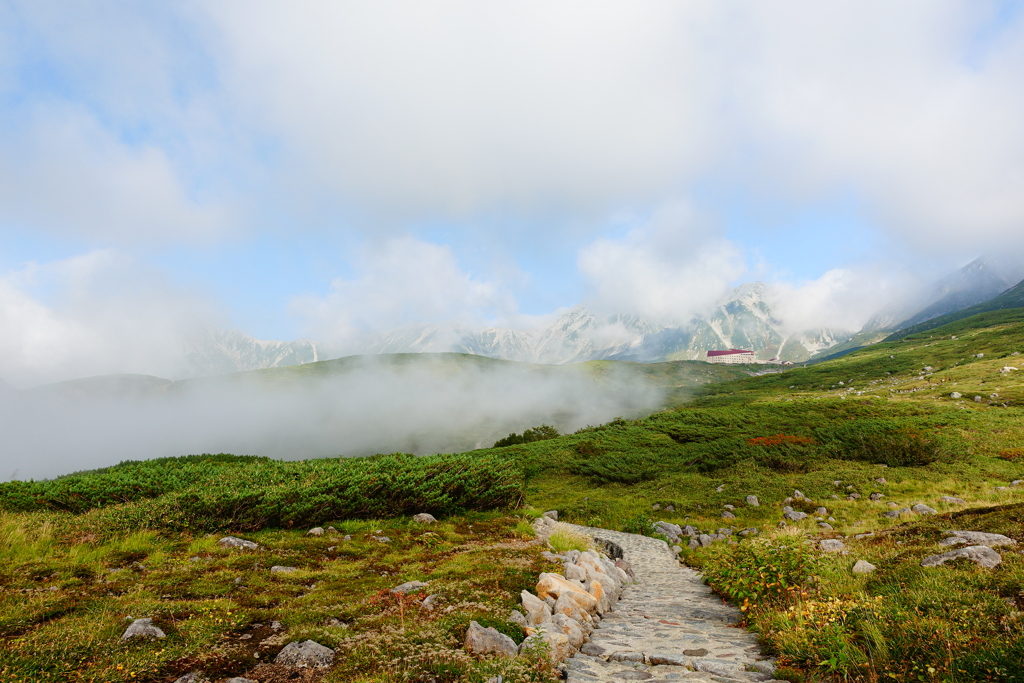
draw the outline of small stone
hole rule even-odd
[[[915,513],[922,515],[932,515],[937,514],[937,511],[929,506],[919,503],[912,506],[911,510]]]
[[[819,548],[821,551],[830,553],[841,552],[845,550],[845,544],[840,539],[824,539],[819,542]]]
[[[891,510],[883,514],[884,517],[896,519],[894,518],[899,518],[902,514],[908,514],[912,512],[911,508],[906,507],[904,508]]]
[[[429,524],[436,523],[437,519],[432,515],[428,513],[418,513],[412,517],[412,521],[422,524]]]
[[[833,529],[832,525],[826,522],[818,522],[818,527],[823,529],[826,530],[833,530]]]
[[[429,611],[433,611],[441,598],[441,594],[431,594],[426,597],[421,603],[419,608]],[[518,611],[514,613],[519,614]]]
[[[877,501],[884,497],[883,494],[876,492],[869,494],[869,499],[873,501]]]
[[[321,527],[315,527],[306,532],[306,536],[322,536],[324,533],[324,529]]]
[[[165,633],[159,628],[153,625],[151,618],[136,619],[128,627],[120,639],[124,641],[134,638],[155,638],[162,639],[166,637]]]
[[[853,566],[852,571],[855,574],[866,574],[874,572],[877,568],[876,566],[860,558]]]
[[[881,484],[887,484],[887,480],[883,477],[880,477],[875,479],[876,483]]]
[[[174,683],[204,683],[208,680],[202,672],[197,670],[185,674],[174,681]]]
[[[289,566],[283,566],[275,565],[270,568],[271,573],[291,573],[299,570],[298,568]]]
[[[720,485],[716,488],[716,492],[723,492],[725,489],[725,485],[723,484],[721,485]]]
[[[1022,484],[1024,484],[1024,480],[1016,479],[1018,480],[1015,480],[1011,481],[1010,486],[1018,486]]]
[[[758,497],[755,495],[749,495],[744,499],[747,506],[753,507],[757,507],[760,505]]]
[[[792,497],[796,500],[800,500],[805,499],[805,496],[802,491],[798,490],[794,490]]]
[[[275,631],[279,630],[283,627],[282,626],[281,622],[277,621],[272,621],[270,625],[271,630]]]
[[[559,512],[556,510],[549,510],[544,512],[542,516],[550,519],[554,521],[557,521],[559,517]]]
[[[1002,562],[1001,557],[997,552],[986,546],[980,545],[975,545],[927,557],[921,563],[921,567],[932,567],[939,566],[948,561],[964,558],[968,559],[985,568],[994,568]]]
[[[509,621],[517,624],[523,627],[528,627],[529,623],[524,615],[520,611],[516,610],[511,610],[509,617]]]
[[[740,531],[738,535],[746,537],[748,536],[757,535],[760,531],[756,528],[752,527],[750,528],[746,528]]]
[[[371,538],[377,542],[387,544],[393,542],[390,538],[386,536],[382,536],[372,535]]]
[[[1004,535],[998,534],[972,531],[954,530],[946,531],[949,537],[939,542],[940,545],[973,545],[993,547],[1016,545],[1016,541]]]
[[[417,581],[409,581],[390,589],[390,593],[403,594],[419,590],[428,587],[428,583]]]
[[[665,511],[669,512],[673,512],[676,510],[675,509],[674,505],[667,505],[664,509]]]
[[[734,506],[730,504],[727,504],[723,505],[723,508],[731,511],[736,509],[735,506]]]
[[[352,539],[351,535],[345,535],[342,540],[345,541],[351,541]]]
[[[255,550],[259,547],[256,543],[232,536],[222,537],[218,542],[218,545],[223,548],[239,548],[249,550]]]
[[[657,511],[661,510],[661,508],[660,504],[654,504],[651,506],[651,510],[653,511]]]
[[[861,494],[854,492],[856,493],[852,493],[848,496],[848,500],[858,500],[862,497]]]
[[[339,533],[335,527],[331,526],[328,526],[326,530],[328,534],[334,535]]]
[[[981,403],[983,400],[984,399],[980,396],[976,396],[973,398],[974,402]]]
[[[828,510],[824,507],[818,507],[815,512],[816,515],[821,516],[823,517],[828,515]]]
[[[950,398],[955,399],[961,399],[963,395],[959,392],[955,392],[955,391],[950,393]]]
[[[724,519],[734,519],[736,518],[735,514],[727,510],[726,510],[721,513],[721,518]]]
[[[799,521],[804,519],[808,517],[807,513],[799,511],[794,511],[792,510],[784,513],[784,517],[792,521]]]
[[[274,660],[275,664],[290,666],[298,668],[325,668],[330,666],[333,662],[335,654],[332,649],[310,640],[299,642],[292,642],[285,646]]]
[[[484,628],[477,621],[471,621],[465,636],[464,644],[467,650],[474,654],[500,654],[512,657],[517,654],[518,648],[514,641],[508,636],[491,627]]]
[[[966,504],[966,501],[958,497],[950,496],[942,496],[939,500],[945,503],[958,505],[962,505]]]

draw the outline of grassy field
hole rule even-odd
[[[553,681],[550,665],[540,660],[475,660],[460,647],[470,619],[497,628],[520,643],[526,634],[507,618],[521,590],[534,587],[538,573],[552,570],[520,517],[493,512],[456,516],[426,527],[404,518],[333,522],[338,532],[310,538],[300,531],[268,530],[245,535],[262,548],[255,551],[219,548],[216,535],[160,534],[149,531],[114,534],[105,539],[84,532],[73,517],[52,513],[0,514],[0,681],[169,681],[198,668],[214,680],[247,674],[262,682],[291,680],[363,682],[445,680],[484,681],[497,674],[510,681]],[[321,671],[296,672],[272,664],[273,655],[287,642],[310,639],[336,649],[336,664],[325,674]],[[168,635],[164,640],[120,642],[120,636],[132,619],[146,615]],[[389,589],[413,579],[428,582],[430,587],[399,596]],[[438,594],[433,611],[419,608],[427,594]],[[296,567],[291,573],[271,573],[274,565]]]
[[[758,528],[757,536],[682,552],[683,560],[702,569],[715,590],[742,605],[747,620],[793,681],[1024,681],[1024,560],[1018,548],[1001,549],[1003,563],[993,570],[958,563],[928,570],[918,565],[949,529],[997,532],[1024,543],[1024,486],[1011,486],[1024,469],[1024,310],[989,313],[804,368],[755,377],[696,364],[666,364],[631,369],[679,390],[676,406],[641,419],[622,419],[555,438],[450,456],[314,460],[296,463],[217,456],[134,463],[45,482],[0,484],[4,562],[0,580],[0,677],[11,680],[170,680],[198,663],[225,677],[259,669],[262,682],[279,675],[263,663],[287,641],[315,638],[345,654],[324,680],[391,681],[480,681],[500,671],[506,680],[544,680],[552,674],[532,664],[469,659],[458,647],[459,632],[474,617],[521,637],[505,619],[517,593],[544,570],[538,547],[524,543],[529,528],[509,511],[558,509],[568,521],[650,534],[653,520],[692,524],[703,530]],[[445,608],[425,615],[385,590],[406,580],[430,578],[445,596]],[[151,644],[118,642],[128,616],[154,616],[168,628],[168,639]],[[824,505],[828,530],[811,517],[779,527],[784,501],[798,489],[809,499],[791,505],[809,513]],[[267,549],[251,554],[218,549],[214,531],[244,532]],[[333,523],[351,542],[305,537],[300,529]],[[442,527],[420,529],[406,516],[421,510],[444,517]],[[814,544],[825,538],[844,538],[848,554],[820,554]],[[882,516],[920,502],[937,509],[937,516]],[[860,558],[877,566],[875,573],[854,576],[849,569]],[[297,565],[296,574],[270,575],[271,564]],[[599,363],[574,369],[599,375],[615,366]],[[693,400],[683,402],[697,377],[706,382]],[[379,531],[394,542],[380,545],[370,537]],[[959,496],[965,504],[941,503],[941,496]],[[286,628],[266,631],[275,619]]]

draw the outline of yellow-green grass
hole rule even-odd
[[[0,681],[166,681],[198,668],[215,678],[252,674],[258,681],[284,680],[286,672],[268,662],[289,641],[311,639],[337,650],[336,664],[322,676],[324,681],[415,681],[440,674],[444,680],[482,680],[501,673],[508,680],[552,681],[551,667],[528,659],[509,661],[473,658],[464,652],[461,639],[471,618],[523,640],[523,632],[507,619],[520,591],[532,587],[539,573],[554,568],[540,557],[541,548],[516,530],[520,517],[496,513],[450,518],[428,527],[402,519],[337,522],[339,533],[310,538],[301,531],[271,530],[245,535],[262,546],[257,552],[218,548],[218,536],[160,535],[148,532],[112,536],[105,541],[81,533],[74,516],[3,513],[0,522]],[[150,617],[168,636],[163,640],[122,643],[119,638],[133,618]],[[430,588],[400,597],[388,589],[410,580],[430,581]],[[442,595],[433,611],[420,610],[419,604],[427,593]],[[296,573],[270,573],[272,565],[294,566]],[[392,543],[376,542],[373,535],[391,537]],[[278,632],[270,629],[272,620],[284,625]]]

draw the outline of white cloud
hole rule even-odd
[[[888,306],[909,301],[918,294],[916,281],[908,273],[895,269],[872,267],[850,267],[829,270],[817,279],[798,283],[774,282],[768,285],[767,296],[774,317],[781,322],[785,331],[790,334],[821,328],[853,332],[859,331],[872,316]]]
[[[745,271],[742,255],[736,245],[721,237],[707,221],[700,220],[686,205],[677,204],[662,209],[648,222],[631,230],[623,237],[598,239],[580,252],[578,264],[591,292],[591,306],[596,310],[612,313],[634,313],[650,319],[670,323],[686,323],[695,315],[708,311],[728,289],[731,282]]]
[[[155,145],[125,145],[84,110],[74,107],[37,107],[28,123],[0,144],[0,221],[33,227],[62,236],[116,244],[159,242],[207,242],[223,237],[235,223],[227,206],[219,202],[199,202],[186,192],[185,183],[163,149]]]
[[[28,386],[65,379],[113,373],[151,374],[166,377],[180,377],[187,371],[181,339],[198,327],[219,322],[219,317],[210,305],[197,296],[168,287],[151,268],[115,251],[103,250],[44,265],[31,264],[23,270],[0,277],[0,377],[17,386]]]
[[[356,348],[366,335],[385,331],[407,323],[433,323],[452,320],[481,323],[496,316],[505,317],[515,314],[515,300],[497,283],[476,278],[461,268],[449,247],[426,242],[410,237],[399,237],[366,246],[358,261],[358,276],[352,279],[334,279],[329,294],[322,297],[311,295],[295,298],[291,304],[292,313],[304,320],[310,335],[342,348]]]

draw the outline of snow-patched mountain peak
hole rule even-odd
[[[184,353],[191,373],[196,376],[225,374],[248,370],[302,364],[322,360],[317,342],[302,340],[288,342],[259,340],[235,330],[206,329],[189,336],[184,343]]]

